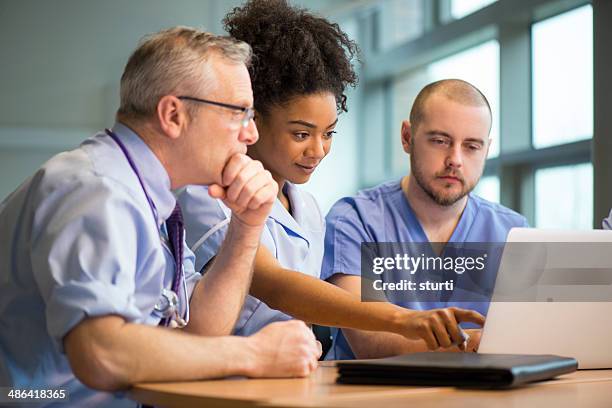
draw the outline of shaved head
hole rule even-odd
[[[491,117],[491,109],[488,101],[482,92],[468,82],[457,79],[445,79],[434,82],[424,87],[417,96],[413,104],[410,114],[410,124],[413,130],[424,120],[426,113],[426,108],[427,102],[432,95],[438,95],[446,97],[448,99],[463,105],[479,107],[486,106]]]
[[[402,122],[402,142],[405,150],[410,156],[410,177],[414,182],[410,184],[430,198],[430,202],[443,207],[451,206],[464,199],[475,186],[483,173],[490,141],[489,135],[491,127],[491,110],[485,96],[475,87],[467,82],[456,79],[448,79],[429,84],[421,90],[414,102],[409,121]]]

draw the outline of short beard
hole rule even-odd
[[[422,190],[438,205],[444,207],[452,206],[472,191],[476,187],[477,182],[470,186],[466,187],[465,180],[462,180],[462,190],[457,194],[449,196],[444,196],[435,192],[425,181],[425,177],[421,172],[418,164],[412,151],[410,153],[410,160],[411,172],[414,176],[414,178]]]

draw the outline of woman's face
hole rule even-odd
[[[256,115],[256,122],[259,133],[259,141],[248,148],[248,152],[251,157],[261,161],[266,169],[270,171],[275,180],[281,183],[286,180],[296,184],[306,183],[323,158],[328,154],[337,121],[336,101],[334,95],[328,92],[295,97],[281,106],[273,107],[266,116]]]

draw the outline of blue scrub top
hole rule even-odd
[[[112,129],[126,147],[140,172],[148,192],[158,211],[155,219],[137,178],[117,144],[103,132],[85,141],[77,149],[54,156],[0,204],[0,367],[0,386],[16,388],[65,389],[71,406],[134,406],[138,404],[120,396],[89,389],[75,378],[63,350],[63,337],[84,318],[117,314],[130,322],[156,326],[160,319],[151,313],[163,289],[171,287],[175,266],[163,224],[175,207],[175,199],[170,189],[170,178],[161,163],[140,137],[124,125],[116,124]],[[184,252],[184,269],[189,297],[200,275],[194,271],[192,254],[187,248]],[[179,293],[179,298],[184,299],[184,293]]]
[[[604,218],[602,222],[602,227],[603,229],[608,230],[612,229],[612,211],[611,209],[610,213],[607,218]]]
[[[401,188],[399,181],[391,181],[372,188],[360,191],[355,197],[347,197],[340,200],[333,206],[326,218],[325,253],[322,265],[321,278],[326,280],[335,274],[361,275],[361,242],[429,242],[424,230],[410,206]],[[505,207],[485,200],[475,195],[470,194],[464,211],[451,237],[448,242],[505,242],[511,228],[528,226],[525,217]],[[332,347],[325,359],[353,359],[354,355],[341,330],[332,328],[334,340]],[[405,306],[417,310],[428,308],[438,308],[452,306],[449,302],[428,303],[424,304],[416,302]],[[475,309],[486,315],[487,302],[479,302],[469,306],[464,302],[460,306]]]
[[[275,202],[261,235],[261,242],[272,254],[284,268],[294,270],[318,278],[320,274],[323,251],[323,240],[325,228],[325,222],[314,197],[287,181],[284,186],[284,191],[290,202],[292,214],[287,211],[278,199]],[[231,214],[230,210],[219,200],[211,198],[206,187],[196,186],[189,186],[178,193],[177,198],[183,210],[188,244],[196,256],[196,269],[201,271],[216,254],[224,239]],[[234,328],[234,334],[247,336],[256,332],[271,322],[289,320],[291,317],[277,310],[271,308],[255,297],[248,295],[238,320]]]

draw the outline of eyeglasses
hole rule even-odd
[[[250,120],[254,118],[254,109],[249,107],[244,107],[236,105],[230,104],[209,100],[203,99],[187,96],[178,96],[178,99],[185,100],[202,103],[222,107],[224,108],[242,112],[243,114],[240,120],[241,126],[245,128],[248,127]]]

